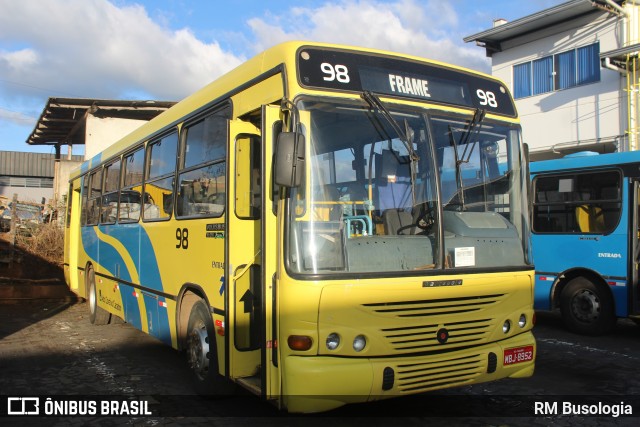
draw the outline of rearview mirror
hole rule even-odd
[[[276,185],[292,188],[298,187],[301,183],[302,177],[304,173],[305,151],[305,138],[303,134],[292,132],[281,132],[278,137],[275,150],[274,169],[274,178]]]

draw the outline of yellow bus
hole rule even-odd
[[[88,301],[92,323],[106,324],[115,316],[185,353],[199,393],[226,394],[234,383],[291,412],[327,411],[350,402],[363,402],[500,379],[526,377],[533,374],[536,346],[533,334],[533,268],[530,255],[526,161],[516,109],[506,85],[490,76],[429,60],[375,50],[290,41],[267,50],[198,91],[83,164],[71,177],[66,220],[65,273],[70,289]]]

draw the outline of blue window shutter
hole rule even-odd
[[[514,98],[521,98],[531,96],[531,62],[515,65],[513,68],[513,84]]]
[[[585,84],[600,81],[599,43],[594,44],[577,49],[577,84]]]
[[[555,55],[556,70],[555,81],[557,90],[564,89],[576,86],[576,54],[575,50],[572,50]]]
[[[553,57],[549,56],[533,61],[533,94],[535,95],[553,91]]]

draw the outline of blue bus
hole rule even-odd
[[[565,326],[574,332],[591,335],[604,334],[613,328],[618,318],[632,318],[637,324],[640,317],[640,296],[638,264],[639,258],[640,152],[629,152],[606,154],[583,152],[558,159],[530,163],[532,182],[532,238],[535,267],[535,310],[553,310],[559,307]]]

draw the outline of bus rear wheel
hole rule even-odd
[[[194,385],[198,394],[205,395],[217,395],[228,394],[231,390],[230,385],[223,377],[218,374],[218,368],[217,351],[215,341],[215,333],[211,315],[206,303],[202,300],[198,300],[192,308],[189,318],[187,332],[187,354],[189,366],[191,369]]]
[[[561,294],[561,312],[563,320],[568,329],[579,334],[590,335],[600,335],[610,331],[615,324],[616,319],[611,297],[603,288],[598,286],[591,281],[583,277],[578,277],[573,279],[566,285]]]
[[[93,267],[88,267],[87,271],[88,297],[91,323],[95,325],[105,325],[109,323],[111,318],[111,313],[101,307],[98,306],[95,278],[95,273]]]

